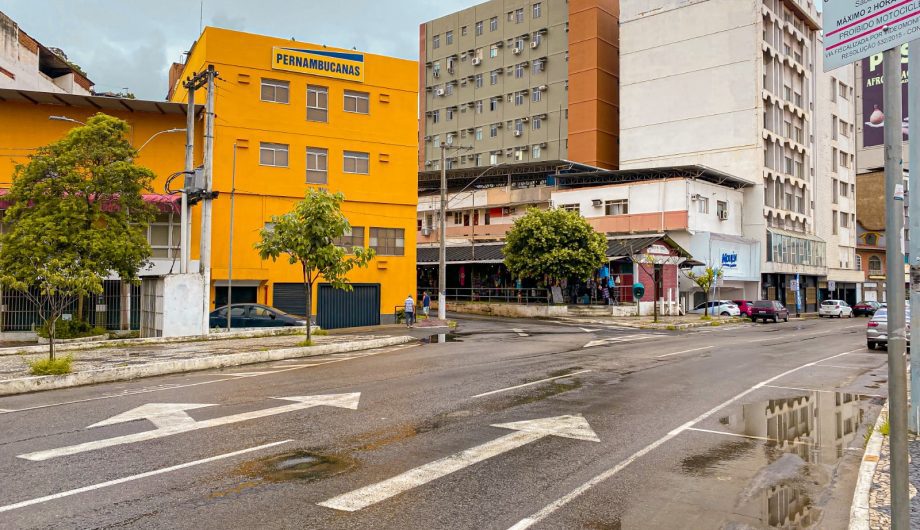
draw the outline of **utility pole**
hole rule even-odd
[[[920,313],[920,74],[916,77],[909,78],[908,117],[913,116],[914,120],[909,122],[909,159],[908,214],[910,233],[909,251],[910,267],[910,303],[911,315]],[[920,434],[920,348],[914,347],[910,353],[910,391],[911,399],[909,416],[910,430]],[[909,69],[920,73],[920,38],[909,43]],[[920,327],[912,327],[910,333],[911,343],[920,345]]]
[[[910,504],[908,488],[908,464],[906,362],[904,263],[903,236],[904,214],[903,200],[902,135],[900,124],[902,117],[902,99],[900,47],[884,51],[883,66],[884,105],[886,116],[886,125],[884,129],[886,223],[888,326],[889,335],[888,346],[890,444],[890,471],[892,528],[896,530],[907,530],[909,526]]]
[[[446,159],[446,146],[443,142],[440,146],[440,213],[439,238],[440,242],[439,253],[439,272],[438,295],[438,320],[446,320],[446,218],[447,196]]]
[[[213,65],[209,65],[206,72],[207,82],[207,96],[205,122],[204,149],[204,199],[202,203],[202,212],[200,246],[200,269],[203,279],[203,307],[202,334],[207,335],[209,331],[211,268],[212,226],[213,174],[214,118],[215,86],[215,80],[217,73]]]
[[[202,85],[196,76],[187,80],[183,85],[188,91],[186,138],[185,167],[185,184],[181,196],[180,229],[180,273],[184,274],[188,272],[190,257],[190,208],[187,191],[195,168],[194,161],[195,108],[195,91]]]

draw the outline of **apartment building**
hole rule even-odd
[[[446,167],[456,169],[510,163],[568,160],[605,168],[618,167],[618,0],[492,0],[421,24],[420,37],[419,86],[424,88],[419,99],[419,171],[440,169],[442,144],[467,149],[446,151]]]
[[[843,245],[824,239],[823,223],[831,224],[832,206],[830,198],[822,196],[823,180],[853,183],[849,173],[843,180],[825,171],[817,141],[833,123],[829,116],[819,118],[822,97],[830,97],[828,79],[820,76],[820,17],[812,0],[621,0],[621,102],[621,168],[633,168],[701,164],[733,175],[751,184],[744,192],[743,236],[761,242],[761,296],[780,300],[792,308],[799,302],[803,311],[816,311],[819,300],[828,297],[828,246],[845,247],[849,266],[856,267],[849,233]],[[837,155],[848,169],[854,166],[852,145],[837,137]],[[856,121],[843,111],[844,103],[837,100],[838,119],[850,125]],[[851,77],[835,74],[848,97],[852,90]],[[836,207],[852,222],[852,203]],[[841,268],[840,249],[835,249],[833,267]]]
[[[69,62],[61,50],[47,47],[23,31],[18,24],[0,11],[0,89],[11,88],[45,92],[87,95],[92,93],[93,83],[82,70]]]

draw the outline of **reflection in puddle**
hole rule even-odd
[[[864,418],[864,396],[846,393],[812,392],[805,395],[744,404],[734,413],[720,418],[719,423],[728,431],[763,441],[762,446],[767,465],[759,469],[737,500],[741,512],[753,514],[759,512],[760,524],[773,528],[809,528],[821,520],[821,511],[812,501],[820,490],[831,485],[830,475],[843,456],[845,450],[856,438],[858,429]],[[723,454],[729,460],[739,455]]]
[[[241,464],[238,469],[239,473],[270,482],[279,482],[293,480],[315,480],[335,475],[352,469],[356,464],[354,460],[340,456],[325,455],[301,451],[294,451],[271,456]]]
[[[453,333],[448,333],[446,334],[437,334],[424,337],[420,339],[421,342],[427,344],[437,343],[458,342],[462,342],[458,335]]]

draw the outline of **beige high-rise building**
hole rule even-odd
[[[698,164],[719,170],[748,181],[742,212],[728,212],[728,216],[742,215],[744,236],[762,242],[761,296],[796,306],[795,278],[799,279],[802,311],[816,311],[819,300],[834,297],[856,298],[857,288],[848,268],[856,268],[852,225],[855,202],[851,200],[854,159],[853,113],[846,104],[853,101],[853,71],[827,76],[821,73],[820,17],[814,0],[621,0],[621,165],[624,169]],[[832,103],[831,80],[840,94]],[[835,210],[838,232],[831,229]],[[838,134],[831,140],[835,116]],[[837,195],[832,192],[835,178]]]
[[[447,154],[448,169],[548,160],[569,160],[606,168],[618,167],[618,0],[492,0],[420,25],[420,134],[419,170],[439,169],[442,144],[471,147],[465,151],[450,150]]]

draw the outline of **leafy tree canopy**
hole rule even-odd
[[[577,213],[560,209],[544,210],[530,208],[525,215],[517,220],[507,235],[504,248],[505,264],[514,276],[539,280],[545,277],[556,280],[569,277],[588,278],[606,262],[607,238],[595,231],[591,225]]]
[[[365,267],[375,254],[373,250],[357,247],[352,248],[350,257],[345,249],[335,245],[335,241],[350,231],[349,223],[340,209],[345,197],[340,193],[331,194],[327,190],[310,188],[304,200],[297,203],[292,211],[286,214],[272,217],[272,226],[261,230],[261,241],[255,245],[262,259],[276,260],[286,254],[289,264],[301,266],[307,298],[307,326],[308,341],[310,336],[310,317],[312,313],[312,287],[320,277],[337,289],[352,290],[347,281],[347,273],[356,267]]]

